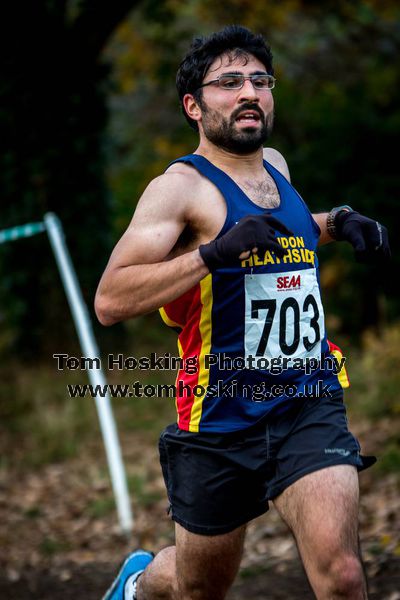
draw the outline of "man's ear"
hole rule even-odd
[[[192,120],[196,121],[200,121],[202,115],[201,110],[193,95],[191,94],[186,94],[183,98],[183,105],[185,110],[187,114]]]

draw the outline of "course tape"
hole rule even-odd
[[[24,225],[17,226],[7,229],[0,231],[0,244],[5,242],[12,241],[22,238],[29,237],[45,231],[46,228],[44,222],[37,222],[33,223],[29,223]]]

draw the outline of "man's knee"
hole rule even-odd
[[[327,569],[326,573],[328,577],[329,581],[328,585],[330,592],[336,596],[346,598],[364,598],[363,593],[365,590],[365,579],[362,564],[360,558],[353,553],[349,552],[337,556],[333,556],[327,565]]]

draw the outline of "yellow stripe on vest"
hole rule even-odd
[[[338,376],[338,380],[342,387],[343,388],[347,388],[350,386],[350,382],[347,373],[345,366],[343,365],[340,371],[337,376]],[[331,354],[334,355],[337,360],[338,360],[339,364],[343,357],[342,353],[335,349],[331,349]]]
[[[198,385],[204,387],[205,393],[199,397],[195,396],[191,411],[191,417],[189,426],[189,430],[193,432],[198,432],[201,418],[204,398],[207,392],[209,381],[209,369],[204,368],[205,355],[210,354],[212,325],[211,320],[213,298],[212,297],[212,277],[209,273],[200,283],[202,309],[200,319],[199,328],[202,342],[199,359],[199,370]]]
[[[162,306],[159,310],[160,315],[165,324],[170,327],[176,327],[182,329],[182,325],[179,324],[169,318],[164,308]]]

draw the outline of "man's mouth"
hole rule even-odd
[[[259,122],[261,118],[258,112],[254,111],[249,111],[247,110],[242,112],[236,117],[235,121],[238,122],[248,124],[252,124],[257,123]]]

